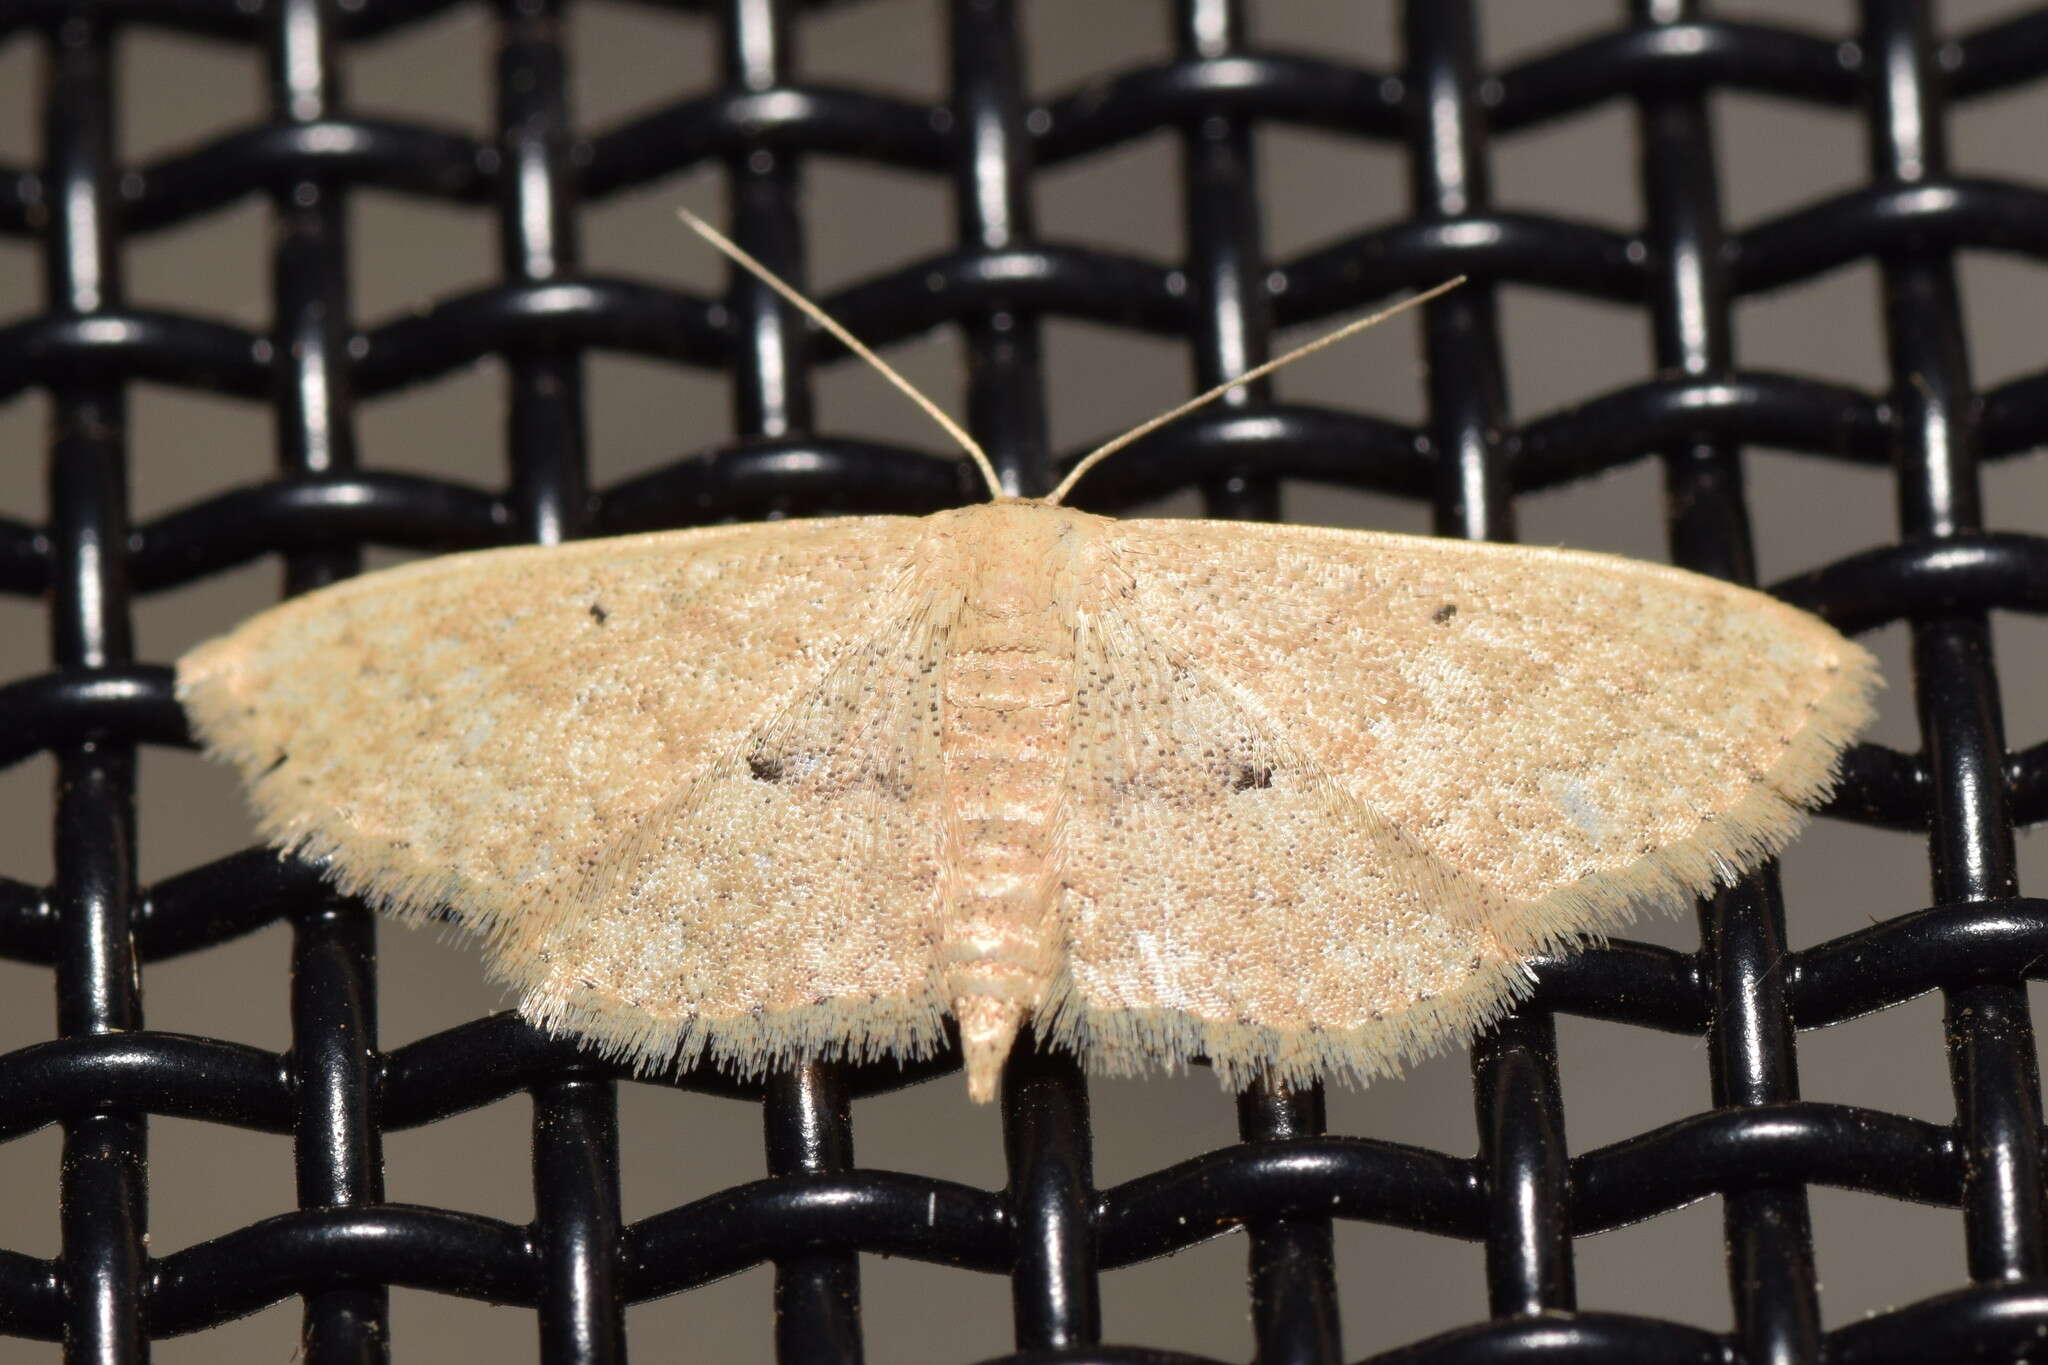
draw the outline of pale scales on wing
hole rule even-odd
[[[973,1094],[986,1099],[1022,1024],[1109,1072],[1209,1059],[1229,1085],[1256,1074],[1366,1079],[1471,1035],[1525,988],[1527,957],[1613,928],[1642,906],[1677,905],[1776,852],[1831,784],[1838,752],[1868,719],[1873,661],[1819,621],[1758,593],[1676,570],[1591,554],[1303,527],[1099,518],[1057,505],[1080,466],[1050,500],[1004,498],[923,518],[859,517],[744,525],[454,556],[359,578],[278,606],[179,661],[179,690],[202,741],[242,772],[266,839],[325,863],[337,884],[411,920],[446,911],[482,938],[487,961],[533,1019],[645,1066],[701,1055],[749,1073],[804,1057],[911,1057],[931,1052],[958,1018]]]

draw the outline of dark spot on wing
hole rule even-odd
[[[1241,764],[1234,770],[1231,780],[1232,791],[1240,792],[1253,789],[1271,789],[1273,773],[1270,765],[1255,765]]]
[[[263,771],[258,777],[266,777],[280,769],[289,759],[288,752],[281,752]]]
[[[767,783],[781,782],[784,776],[784,766],[781,760],[759,755],[749,756],[748,763],[750,774],[755,780]]]
[[[587,608],[594,623],[601,626],[607,622],[610,613],[599,603],[593,603]]]
[[[1446,603],[1435,610],[1432,616],[1433,623],[1440,625],[1448,623],[1457,613],[1456,604]]]
[[[880,767],[869,767],[862,772],[862,784],[866,789],[878,792],[892,801],[907,803],[913,794],[911,784],[906,775],[898,771],[884,769]]]

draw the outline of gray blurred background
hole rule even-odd
[[[1965,1282],[1959,1215],[1820,1188],[1811,1196],[1828,1326]],[[1343,1222],[1335,1234],[1347,1356],[1356,1356],[1485,1316],[1480,1247]],[[290,1140],[175,1119],[151,1122],[150,1247],[162,1255],[294,1205]],[[1571,1149],[1608,1143],[1708,1106],[1707,1057],[1697,1040],[1562,1017],[1558,1032]],[[120,46],[121,157],[143,161],[265,116],[262,58],[235,46],[131,30]],[[1866,156],[1857,116],[1725,93],[1714,99],[1729,220],[1738,227],[1859,183]],[[806,163],[811,285],[821,293],[949,244],[953,211],[944,181],[814,157]],[[352,195],[355,317],[369,323],[491,280],[497,251],[491,211],[450,209],[370,191]],[[634,1219],[764,1173],[757,1107],[622,1085],[624,1214]],[[133,389],[133,513],[143,520],[272,470],[272,421],[265,407],[142,385]],[[1402,153],[1324,134],[1268,127],[1258,138],[1269,248],[1276,258],[1406,211]],[[590,129],[714,81],[717,40],[710,22],[604,0],[571,6],[575,116]],[[1648,327],[1639,311],[1509,287],[1502,302],[1513,411],[1527,418],[1644,375]],[[1576,1245],[1581,1305],[1730,1326],[1717,1199]],[[489,137],[492,25],[484,6],[468,6],[349,52],[347,96],[358,111],[456,125]],[[1748,465],[1764,577],[1773,579],[1894,537],[1889,475],[1756,449]],[[1633,228],[1639,221],[1632,110],[1614,105],[1493,143],[1498,204]],[[1038,177],[1041,234],[1170,261],[1181,255],[1177,139],[1165,133]],[[1105,1339],[1249,1358],[1243,1239],[1235,1235],[1104,1278]],[[870,1360],[957,1363],[1010,1348],[1008,1288],[1003,1279],[869,1256],[862,1269]],[[588,363],[595,476],[603,483],[730,437],[722,377],[594,353]],[[1799,947],[1923,905],[1930,892],[1920,839],[1821,822],[1784,859],[1792,942]],[[1805,1095],[1949,1121],[1939,1000],[1927,998],[1799,1040]],[[389,1198],[530,1219],[527,1100],[516,1098],[385,1140]],[[1741,307],[1738,363],[1883,388],[1876,271],[1866,262]],[[257,201],[136,242],[125,257],[132,302],[269,326],[267,205]],[[1186,396],[1189,366],[1181,344],[1056,320],[1046,325],[1053,435],[1062,448],[1134,423]],[[360,409],[363,464],[502,484],[503,378],[491,362]],[[147,970],[148,1026],[287,1048],[288,930],[280,926]],[[834,9],[799,25],[803,74],[935,100],[946,88],[939,0],[879,0]],[[997,1187],[1004,1178],[998,1121],[950,1078],[858,1105],[859,1162]],[[1098,1181],[1106,1186],[1235,1139],[1232,1098],[1200,1074],[1094,1086]],[[678,203],[719,218],[720,176],[701,170],[590,209],[582,219],[590,269],[716,289],[724,267],[673,221]],[[141,874],[150,881],[246,846],[251,831],[232,783],[193,755],[148,749],[141,762]],[[1049,92],[1169,52],[1168,6],[1138,0],[1031,0],[1023,6],[1033,90]],[[381,937],[381,1041],[392,1047],[503,1006],[469,951],[428,933],[386,928]],[[637,1359],[769,1360],[771,1271],[765,1268],[628,1312]],[[1523,538],[1663,559],[1660,476],[1648,463],[1521,502]],[[1331,1129],[1470,1153],[1476,1141],[1466,1056],[1458,1052],[1366,1092],[1330,1095]],[[1967,254],[1961,272],[1979,386],[2043,367],[2048,271],[2011,258]],[[1406,318],[1292,369],[1277,381],[1282,395],[1413,419],[1423,413],[1415,332]],[[535,1358],[533,1314],[399,1289],[392,1293],[395,1360],[510,1363]],[[1256,42],[1385,66],[1399,63],[1389,0],[1264,0],[1251,5]],[[267,562],[142,602],[140,655],[163,662],[275,598],[279,573]],[[1966,105],[1954,120],[1956,171],[2040,180],[2048,86]],[[0,1144],[0,1245],[42,1257],[57,1253],[58,1132]],[[1493,0],[1484,6],[1488,62],[1507,63],[1619,20],[1620,0]],[[821,426],[937,448],[936,434],[872,375],[838,365],[818,377]],[[0,875],[47,879],[52,765],[39,759],[0,773]],[[159,1344],[158,1362],[287,1362],[298,1348],[295,1299],[217,1330]],[[35,394],[0,407],[0,511],[41,518],[46,410]],[[1995,627],[2013,744],[2048,734],[2048,698],[2028,683],[2048,660],[2042,624],[2002,617]],[[21,36],[0,47],[0,161],[36,162],[40,49]],[[1425,531],[1425,507],[1302,485],[1287,491],[1290,519]],[[0,1050],[52,1036],[48,972],[0,963]],[[2048,479],[2037,460],[1990,467],[1986,499],[1994,528],[2041,529]],[[47,666],[40,605],[0,598],[0,681]],[[960,351],[945,332],[891,350],[913,381],[958,407]],[[1875,738],[1916,749],[1902,630],[1875,637],[1892,683]],[[1856,23],[1849,0],[1790,0],[1718,8],[1848,36]],[[0,240],[0,321],[41,306],[36,251]],[[1960,30],[2020,7],[2006,0],[1947,0],[1941,22]],[[0,1362],[56,1360],[58,1347],[0,1339]],[[1690,948],[1691,920],[1643,925],[1642,936]],[[2021,843],[2029,889],[2041,882],[2041,846]]]

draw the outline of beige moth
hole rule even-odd
[[[955,1020],[972,1095],[988,1099],[1021,1027],[1111,1073],[1210,1061],[1223,1081],[1369,1079],[1473,1034],[1526,989],[1529,961],[1731,880],[1779,850],[1831,786],[1840,752],[1869,718],[1873,659],[1820,621],[1760,593],[1679,570],[1599,554],[1290,525],[1102,518],[1063,506],[1064,494],[1106,446],[1047,498],[1005,497],[973,440],[936,412],[990,480],[990,501],[922,517],[864,516],[748,524],[455,555],[366,575],[280,604],[179,660],[177,691],[204,746],[240,772],[266,840],[323,864],[336,885],[411,921],[445,913],[473,935],[528,1019],[643,1067],[705,1057],[748,1074],[807,1058],[913,1058],[943,1047]],[[867,351],[724,239],[701,229],[857,350]]]

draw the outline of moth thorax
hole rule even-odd
[[[1067,615],[1075,598],[1077,557],[1089,541],[1090,524],[1101,519],[1042,504],[1018,501],[978,505],[934,518],[939,553],[934,556],[947,584],[957,585],[966,617],[1002,621],[1048,614]]]

